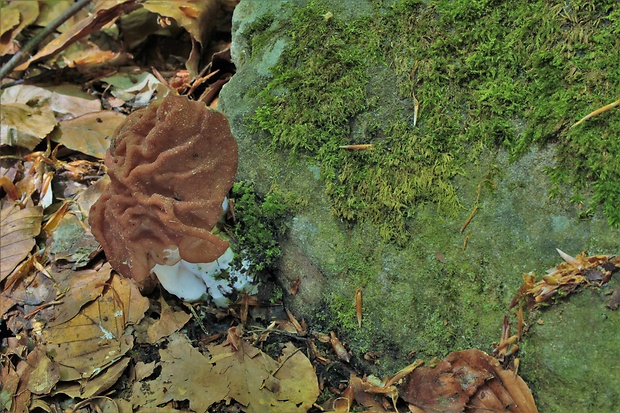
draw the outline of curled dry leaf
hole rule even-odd
[[[330,333],[330,339],[332,347],[334,351],[340,360],[347,362],[349,362],[351,357],[350,353],[349,353],[337,337],[333,331],[331,332]]]
[[[608,282],[613,272],[617,271],[620,264],[620,258],[601,255],[593,256],[587,256],[583,252],[575,258],[559,250],[558,252],[564,261],[548,271],[540,281],[536,282],[536,274],[532,272],[523,275],[524,282],[511,302],[509,309],[524,301],[532,308],[548,300],[560,291],[569,294],[580,288],[592,284],[601,285]]]
[[[356,315],[358,323],[358,327],[361,328],[362,324],[363,311],[363,307],[362,290],[358,288],[356,291],[355,298]]]
[[[419,367],[410,374],[401,389],[400,395],[402,399],[422,410],[426,413],[456,413],[465,412],[472,413],[499,412],[522,413],[538,413],[533,397],[528,387],[522,379],[512,371],[503,369],[496,359],[476,349],[470,349],[463,351],[451,353],[434,367]]]

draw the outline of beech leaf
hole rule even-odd
[[[21,209],[17,206],[8,203],[3,205],[0,211],[0,249],[2,252],[0,255],[0,281],[4,280],[19,263],[26,258],[35,244],[35,237],[40,233],[43,214],[43,209],[39,206]]]
[[[279,361],[274,360],[266,354],[241,339],[237,350],[227,344],[213,345],[208,348],[210,357],[202,354],[185,337],[177,333],[170,336],[168,345],[160,350],[161,364],[161,371],[158,377],[152,381],[136,382],[133,387],[132,402],[134,407],[140,406],[141,411],[150,411],[157,406],[173,401],[189,400],[190,408],[197,412],[207,412],[212,404],[222,401],[230,402],[234,400],[242,405],[245,412],[252,413],[288,412],[286,413],[305,412],[312,406],[319,394],[318,381],[311,363],[304,354],[289,343],[284,349]]]
[[[43,330],[43,338],[47,347],[47,352],[61,367],[61,380],[66,381],[93,377],[120,358],[133,347],[133,337],[130,330],[125,330],[128,325],[137,323],[143,316],[149,305],[148,299],[142,297],[136,285],[130,280],[115,274],[101,296],[96,300],[83,307],[77,315],[66,322]]]
[[[60,136],[52,139],[66,147],[97,158],[103,159],[108,148],[112,137],[116,128],[120,125],[125,118],[125,115],[112,111],[99,111],[101,112],[89,113],[73,119],[60,122]]]

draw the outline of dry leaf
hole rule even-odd
[[[520,302],[528,303],[528,308],[532,308],[548,300],[560,291],[566,295],[571,293],[591,284],[600,285],[605,284],[611,277],[612,273],[618,270],[620,263],[620,259],[602,255],[592,256],[586,256],[584,252],[574,258],[558,249],[558,252],[564,261],[548,271],[540,281],[536,282],[536,273],[523,274],[524,282],[519,289],[510,304],[509,309],[514,307]]]
[[[128,366],[130,361],[130,357],[124,357],[112,365],[105,369],[105,371],[91,379],[83,379],[76,382],[60,382],[49,395],[55,395],[61,393],[73,398],[87,399],[98,395],[107,390],[115,384]]]
[[[218,1],[214,0],[171,0],[164,3],[159,0],[148,0],[142,5],[148,10],[163,16],[172,18],[191,35],[193,39],[204,45],[208,34],[212,29],[212,23],[216,18],[220,8]]]
[[[39,12],[38,2],[32,1],[14,1],[3,7],[0,16],[1,27],[0,34],[0,56],[7,54],[13,54],[17,52],[17,48],[13,42],[16,36],[27,26],[31,24],[37,19]]]
[[[26,104],[16,103],[8,103],[0,102],[2,106],[2,110],[0,114],[0,145],[19,146],[24,147],[30,150],[34,149],[38,143],[50,133],[56,125],[56,121],[53,113],[47,102],[40,102],[36,105],[30,106]]]
[[[451,353],[434,367],[419,367],[410,374],[401,390],[400,395],[402,399],[421,409],[426,413],[458,413],[462,412],[475,413],[497,412],[526,413],[538,413],[530,390],[520,377],[510,370],[504,370],[496,359],[476,349],[470,349],[463,351]]]
[[[57,18],[68,8],[76,2],[73,0],[55,0],[53,1],[44,1],[39,3],[40,10],[35,25],[43,27],[48,25]],[[61,33],[65,31],[77,21],[78,17],[72,16],[69,20],[61,25],[57,30],[57,31]]]
[[[76,118],[91,113],[95,113],[101,111],[101,103],[100,99],[94,97],[82,91],[82,86],[65,84],[48,87],[44,89],[50,91],[51,95],[50,106],[55,113],[65,115],[61,120],[69,118]]]
[[[35,237],[40,233],[43,211],[40,206],[32,207],[27,207],[23,209],[9,203],[2,203],[0,213],[0,281],[5,279],[18,264],[27,257],[35,244]]]
[[[65,293],[61,304],[54,307],[54,314],[52,320],[47,323],[49,327],[55,326],[66,322],[75,317],[83,306],[99,297],[103,291],[104,287],[111,277],[111,266],[107,263],[99,270],[85,270],[76,272],[68,270],[58,274],[53,274],[59,293]]]
[[[48,240],[46,244],[48,256],[55,262],[61,260],[73,263],[72,269],[77,269],[87,264],[90,259],[98,250],[99,244],[91,233],[75,214],[69,213],[64,215]]]
[[[113,111],[101,111],[99,112],[86,114],[77,118],[60,122],[60,132],[59,136],[52,136],[53,140],[69,148],[90,156],[102,159],[110,144],[111,138],[114,134],[115,129],[124,121],[126,115]]]
[[[161,338],[166,337],[182,328],[189,320],[191,318],[191,314],[185,313],[184,311],[177,309],[173,309],[166,301],[163,296],[160,299],[161,309],[160,318],[147,328],[148,343],[153,344],[160,340]]]
[[[161,362],[161,373],[155,380],[135,383],[133,388],[132,403],[134,407],[140,406],[141,411],[150,411],[157,406],[175,400],[189,400],[190,408],[197,412],[206,412],[213,403],[234,400],[243,405],[246,412],[266,413],[273,412],[306,412],[312,405],[319,393],[317,378],[311,363],[304,355],[290,344],[285,347],[279,363],[241,339],[239,343],[239,348],[236,352],[229,345],[215,345],[209,347],[210,357],[204,356],[196,349],[192,347],[187,338],[179,334],[173,334],[166,348],[160,350]]]
[[[133,0],[121,3],[105,2],[100,2],[101,7],[84,19],[74,25],[69,29],[47,44],[37,53],[26,62],[16,68],[16,70],[21,71],[25,70],[31,63],[45,59],[63,50],[79,39],[84,37],[91,33],[100,29],[110,22],[114,20],[124,13],[132,10],[138,7]]]
[[[4,403],[4,407],[8,410],[10,410],[14,404],[16,395],[18,388],[18,384],[20,383],[20,379],[15,369],[11,363],[4,363],[1,367],[0,382],[2,390],[2,397],[1,401]]]
[[[47,354],[51,355],[61,366],[61,380],[66,381],[93,377],[120,358],[133,347],[133,337],[130,331],[125,331],[128,325],[137,323],[143,316],[149,305],[148,300],[142,296],[133,281],[115,274],[112,278],[109,285],[98,299],[83,307],[78,314],[67,322],[43,330],[43,339],[47,346]]]
[[[37,346],[28,356],[26,361],[27,367],[19,379],[25,383],[28,389],[31,393],[39,395],[48,394],[54,387],[59,380],[60,376],[60,370],[58,364],[49,359],[40,346]]]
[[[131,101],[133,107],[147,106],[151,100],[156,91],[158,95],[161,99],[167,94],[167,88],[155,76],[147,72],[143,72],[138,74],[128,73],[118,73],[112,76],[100,79],[110,85],[110,93],[114,96],[126,102]]]

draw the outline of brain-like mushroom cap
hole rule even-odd
[[[237,167],[237,145],[225,116],[199,102],[193,102],[184,97],[170,95],[153,103],[147,108],[133,112],[118,129],[105,160],[111,183],[90,211],[89,221],[93,233],[102,246],[111,265],[120,273],[135,280],[142,286],[146,285],[154,264],[168,265],[175,264],[179,258],[191,263],[212,262],[226,251],[228,243],[211,233],[222,212],[222,202],[232,186]],[[178,248],[178,254],[169,254],[174,251]]]

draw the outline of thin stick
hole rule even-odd
[[[460,231],[461,233],[465,230],[476,214],[478,210],[478,205],[475,205],[471,212],[469,216],[463,225]]]
[[[54,31],[61,25],[74,15],[92,0],[79,0],[66,10],[35,36],[12,57],[0,70],[0,79],[6,77],[16,67],[21,63],[25,55],[42,41],[46,37]]]
[[[411,77],[412,87],[411,92],[414,102],[414,115],[413,124],[414,128],[417,124],[417,121],[419,109],[419,100],[416,98],[414,89],[415,85],[415,74],[418,67],[419,61],[416,61],[413,68],[411,73]]]
[[[619,99],[614,102],[604,106],[592,112],[577,122],[573,124],[570,128],[572,128],[599,114],[603,113],[619,105],[620,105],[620,99]]]

